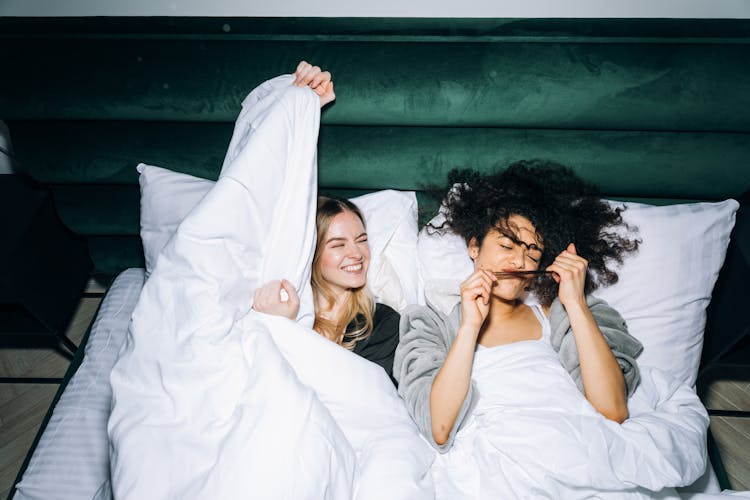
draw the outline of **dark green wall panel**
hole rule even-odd
[[[138,163],[143,162],[213,179],[218,176],[233,130],[232,124],[217,123],[213,124],[195,123],[155,122],[89,121],[85,122],[29,121],[19,122],[9,121],[8,125],[21,169],[28,172],[39,181],[50,183],[137,183],[138,175],[135,169]]]
[[[448,169],[467,166],[487,171],[525,158],[545,158],[569,165],[609,196],[666,203],[684,199],[712,200],[740,196],[750,185],[750,20],[586,19],[389,19],[317,18],[259,19],[167,18],[0,18],[0,62],[6,70],[0,78],[0,115],[9,125],[20,169],[51,186],[62,221],[87,238],[97,272],[111,274],[142,263],[136,163],[144,162],[213,179],[217,177],[242,99],[251,88],[271,76],[290,71],[302,57],[333,71],[338,100],[323,113],[319,146],[320,190],[348,196],[383,188],[418,190],[443,182]],[[430,216],[435,204],[424,191],[418,193],[423,223]]]
[[[0,79],[0,109],[4,118],[214,121],[233,122],[244,94],[268,77],[292,70],[303,57],[332,70],[339,100],[323,115],[325,124],[462,126],[495,126],[523,128],[750,131],[750,52],[747,44],[588,43],[384,42],[340,42],[190,39],[69,38],[17,39],[0,37],[0,65],[15,69]]]
[[[750,24],[747,19],[563,18],[421,18],[311,17],[131,17],[120,16],[116,17],[74,17],[52,18],[26,17],[0,18],[0,35],[29,38],[44,36],[116,36],[203,37],[322,40],[337,39],[358,40],[362,37],[378,40],[402,39],[439,41],[457,39],[504,41],[523,40],[545,41],[563,38],[581,42],[604,39],[626,41],[650,40],[657,41],[701,42],[719,40],[726,42],[747,40],[750,36]]]
[[[79,184],[50,185],[58,213],[65,225],[76,233],[88,235],[139,235],[140,213],[140,191],[138,185]]]
[[[453,167],[471,167],[487,171],[521,159],[543,158],[566,164],[611,196],[717,199],[738,195],[750,188],[750,134],[641,132],[569,130],[524,130],[476,128],[398,127],[360,127],[324,126],[321,132],[319,144],[319,182],[322,187],[352,189],[421,189],[444,181],[447,172]],[[61,123],[20,122],[11,124],[18,157],[35,178],[45,183],[137,183],[135,167],[140,161],[212,179],[217,177],[232,129],[225,124],[178,123],[69,122]]]
[[[115,275],[127,268],[134,267],[144,267],[145,265],[140,237],[136,236],[89,236],[87,239],[90,255],[94,266],[93,273],[109,275]]]

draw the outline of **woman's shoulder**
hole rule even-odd
[[[431,305],[410,305],[403,311],[400,326],[402,342],[411,339],[417,340],[430,338],[439,343],[448,345],[452,343],[461,322],[461,308],[459,302],[447,313]]]
[[[399,330],[400,314],[388,305],[376,302],[373,314],[373,329],[369,337],[362,342],[358,343],[359,348],[363,348],[367,345],[387,343],[393,339],[397,340],[399,336]]]
[[[400,319],[400,314],[395,310],[391,307],[385,304],[381,303],[376,303],[374,312],[373,317],[373,322],[376,324],[382,321],[394,321],[398,322]]]

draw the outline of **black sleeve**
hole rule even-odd
[[[353,352],[361,356],[366,359],[379,365],[383,368],[397,387],[397,383],[393,376],[393,366],[395,350],[399,342],[399,329],[400,315],[394,310],[386,305],[377,303],[373,319],[373,332],[368,338],[356,345]]]

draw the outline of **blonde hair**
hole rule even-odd
[[[319,264],[325,245],[325,241],[331,222],[336,215],[347,212],[354,213],[365,226],[365,221],[363,215],[356,205],[347,200],[343,199],[320,196],[318,200],[316,219],[317,238],[312,267],[312,277],[311,281],[314,300],[315,313],[314,330],[331,338],[337,338],[343,330],[344,334],[341,345],[349,350],[353,350],[357,343],[369,337],[372,333],[375,302],[366,285],[356,289],[352,289],[350,297],[337,318],[329,319],[323,317],[320,312],[324,305],[331,307],[335,302],[335,296],[330,287],[322,275]],[[356,321],[354,330],[346,333],[346,328],[352,321]],[[322,305],[321,298],[325,301]]]

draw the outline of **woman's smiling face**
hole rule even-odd
[[[335,294],[339,294],[351,289],[362,288],[366,283],[366,276],[370,261],[370,251],[366,232],[363,224],[359,217],[353,212],[347,210],[334,216],[323,239],[323,247],[318,264],[321,276]]]
[[[494,272],[538,270],[544,247],[533,224],[525,217],[516,214],[509,216],[504,226],[508,229],[501,230],[494,228],[490,229],[479,245],[474,237],[469,243],[469,254],[473,261],[476,269],[483,269]],[[501,278],[492,289],[492,295],[503,300],[514,300],[522,296],[526,290],[529,279],[519,278]]]

